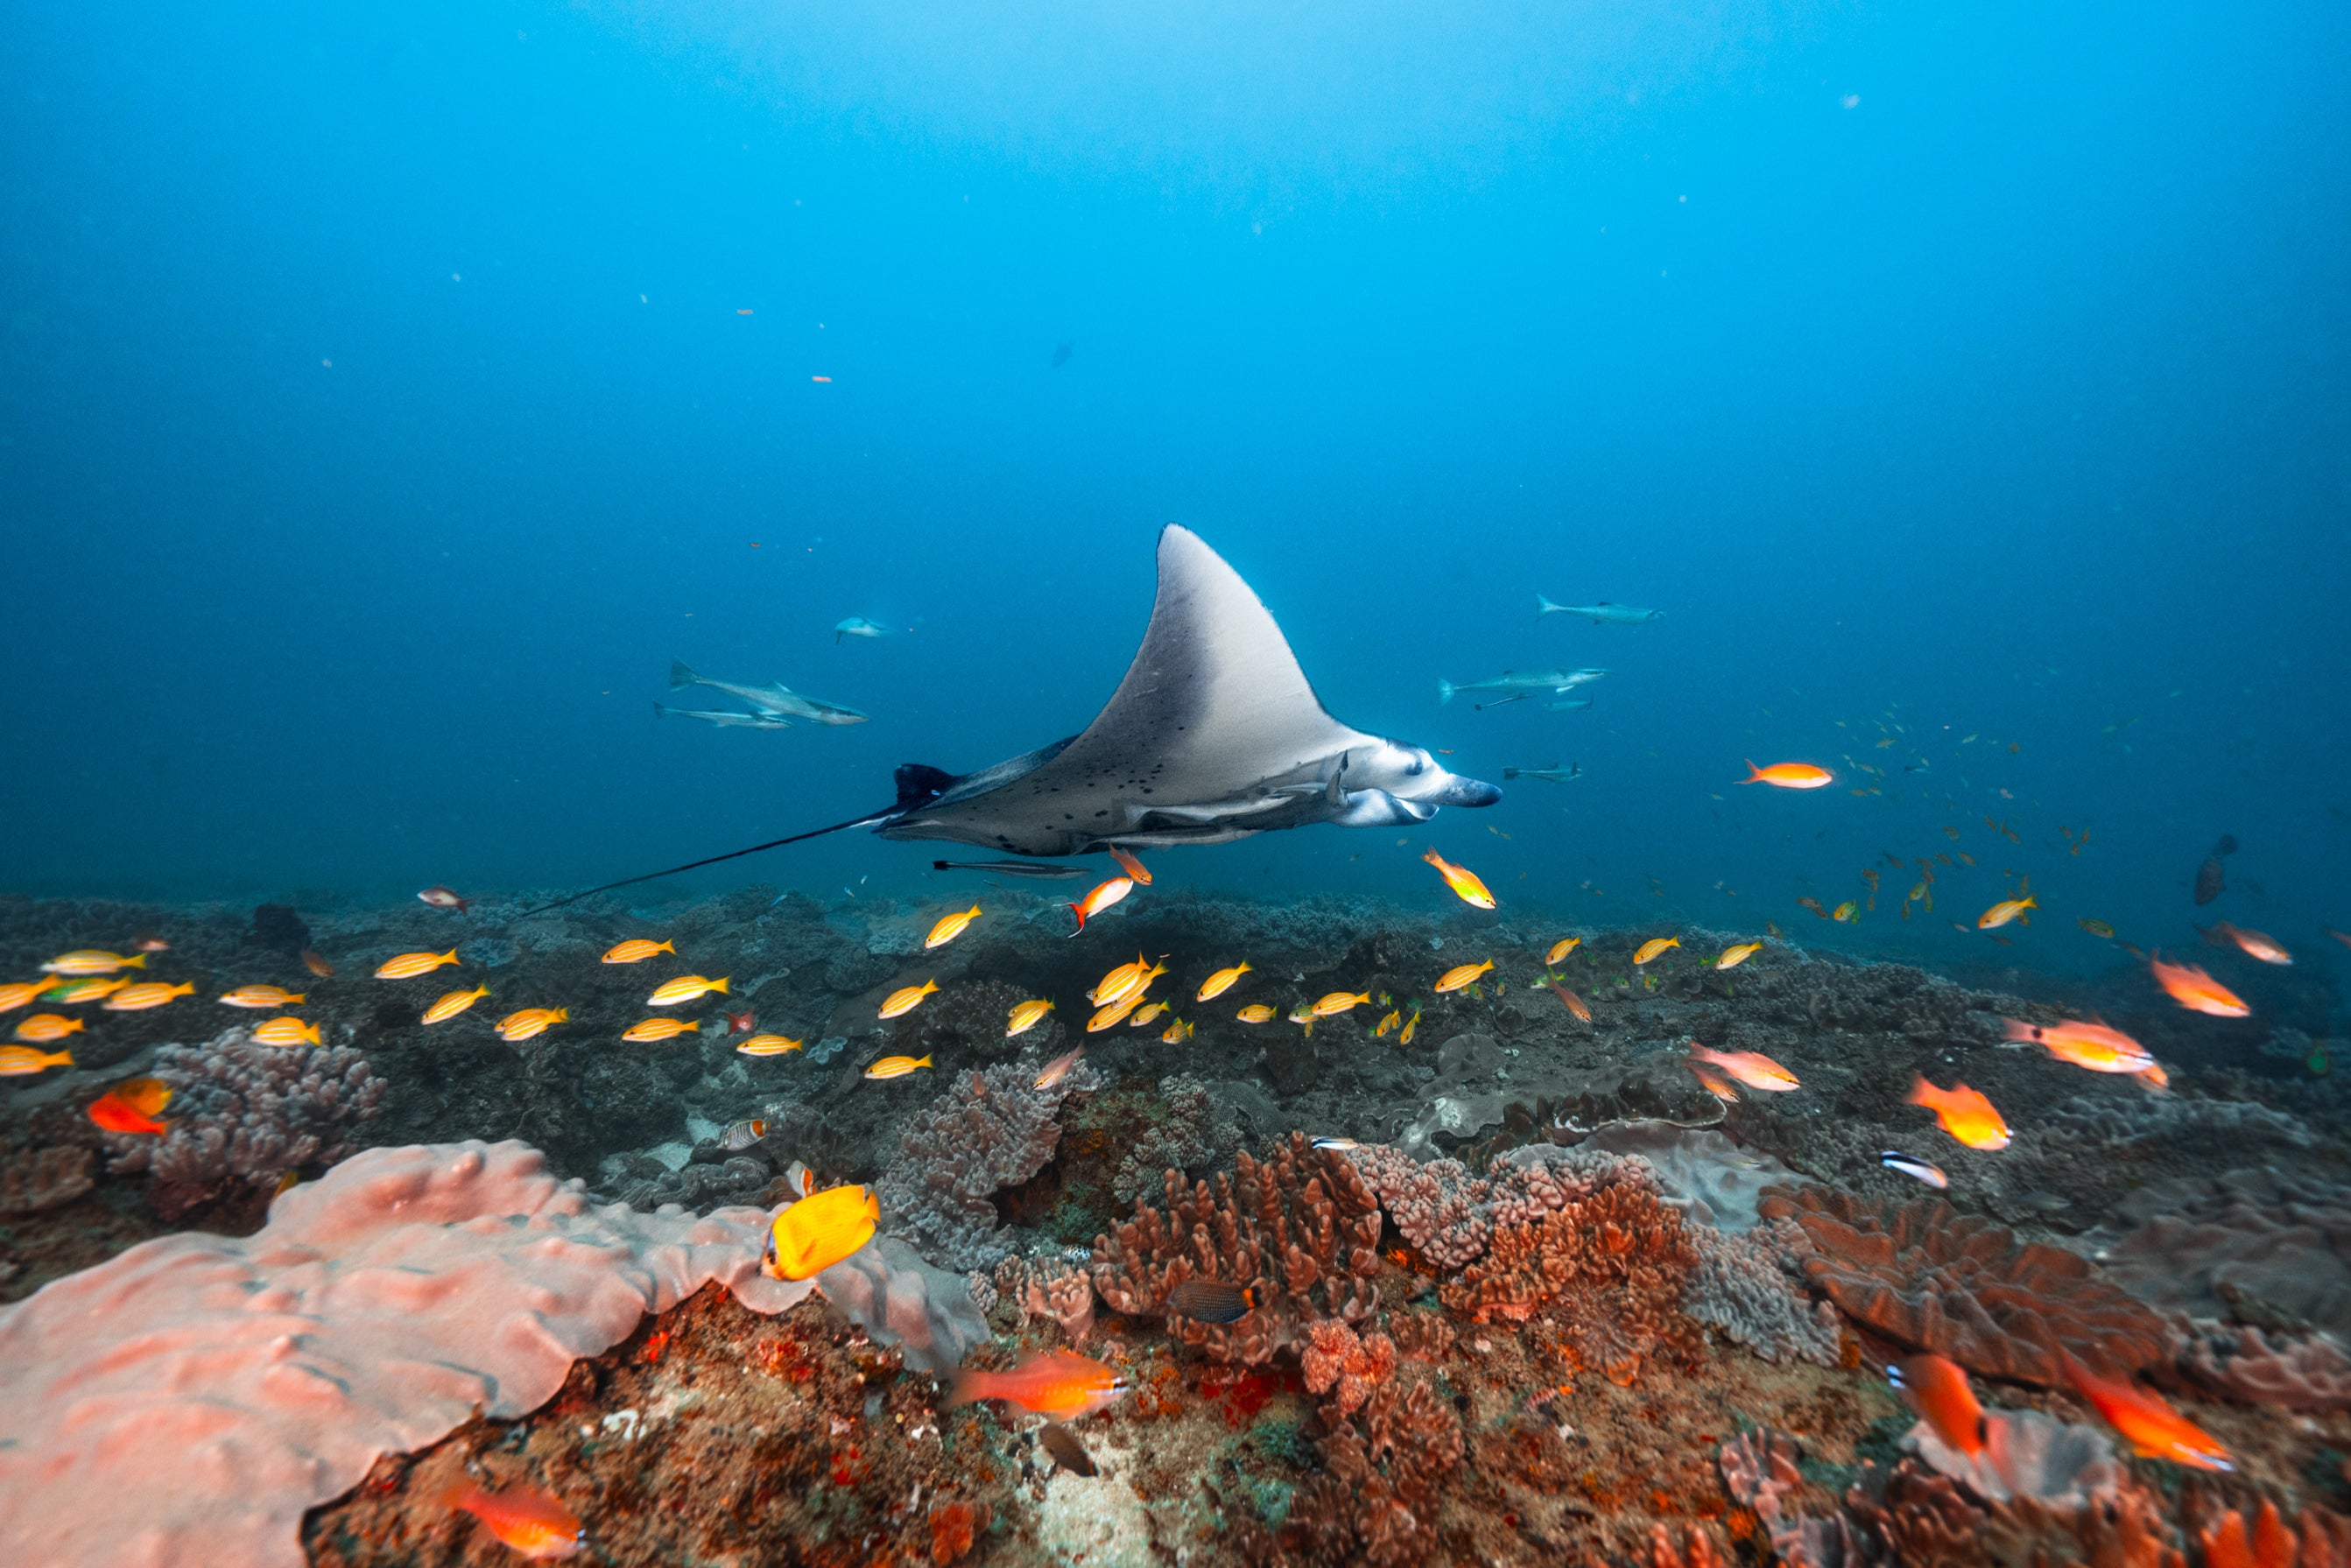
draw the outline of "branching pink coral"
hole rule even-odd
[[[1364,1406],[1375,1388],[1393,1375],[1396,1363],[1396,1347],[1386,1334],[1376,1333],[1360,1338],[1353,1328],[1343,1322],[1326,1320],[1310,1326],[1308,1345],[1301,1351],[1301,1363],[1306,1386],[1311,1393],[1332,1396],[1329,1403],[1340,1415],[1351,1415]]]

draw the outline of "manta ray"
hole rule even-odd
[[[1485,807],[1501,798],[1495,785],[1448,772],[1426,748],[1352,728],[1325,711],[1272,615],[1237,572],[1189,528],[1169,524],[1158,538],[1156,600],[1139,650],[1109,702],[1081,733],[967,775],[912,762],[895,769],[896,798],[888,807],[849,821],[577,894],[556,904],[837,831],[863,828],[888,841],[946,840],[1023,857],[1056,857],[1128,849],[1229,842],[1262,832],[1327,823],[1353,828],[1424,823],[1444,806]]]

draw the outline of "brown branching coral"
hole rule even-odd
[[[1845,1504],[1904,1568],[1968,1568],[1981,1561],[1980,1532],[1988,1514],[1970,1500],[1956,1480],[1905,1458],[1884,1480],[1882,1490],[1873,1485],[1856,1484],[1847,1494]]]
[[[1933,1351],[1982,1375],[2043,1386],[2063,1386],[2063,1356],[2069,1352],[2103,1375],[2120,1377],[2170,1358],[2175,1338],[2162,1316],[2098,1277],[2089,1262],[2061,1249],[2018,1241],[2009,1230],[1980,1217],[1964,1217],[1940,1200],[1901,1204],[1811,1186],[1772,1190],[1760,1207],[1764,1218],[1795,1219],[1815,1251],[1802,1262],[1807,1280],[1855,1323],[1906,1348]]]
[[[1174,1315],[1168,1317],[1169,1332],[1221,1361],[1259,1364],[1304,1339],[1311,1324],[1327,1319],[1361,1323],[1376,1312],[1380,1296],[1369,1278],[1378,1270],[1379,1203],[1352,1163],[1331,1151],[1312,1148],[1305,1134],[1294,1132],[1260,1162],[1241,1152],[1234,1174],[1185,1189],[1180,1171],[1166,1172],[1165,1212],[1137,1199],[1134,1218],[1095,1240],[1092,1278],[1102,1298],[1116,1311],[1134,1315],[1161,1315],[1169,1291],[1187,1279],[1202,1279],[1248,1286],[1257,1304],[1229,1326]]]
[[[1328,1470],[1298,1489],[1288,1519],[1271,1537],[1243,1544],[1250,1558],[1268,1563],[1332,1564],[1367,1563],[1374,1568],[1395,1568],[1442,1560],[1434,1523],[1440,1490],[1460,1466],[1466,1445],[1458,1417],[1429,1382],[1421,1380],[1401,1394],[1392,1381],[1374,1390],[1357,1419],[1340,1418],[1321,1448]]]
[[[1637,1161],[1614,1160],[1589,1168],[1540,1167],[1528,1172],[1523,1193],[1496,1206],[1492,1238],[1486,1257],[1439,1289],[1445,1305],[1477,1321],[1523,1322],[1540,1313],[1563,1322],[1564,1336],[1584,1361],[1622,1385],[1630,1383],[1642,1360],[1662,1346],[1687,1348],[1698,1333],[1678,1305],[1697,1258],[1677,1212],[1664,1204],[1646,1166]]]
[[[1393,1375],[1397,1360],[1395,1343],[1384,1333],[1374,1333],[1359,1338],[1355,1331],[1344,1322],[1328,1320],[1311,1325],[1308,1343],[1301,1353],[1301,1371],[1308,1392],[1329,1396],[1325,1416],[1350,1415],[1363,1406],[1374,1390]]]

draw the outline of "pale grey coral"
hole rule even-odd
[[[15,1148],[0,1160],[0,1218],[27,1215],[59,1207],[89,1192],[94,1185],[92,1151],[81,1146],[60,1145]]]
[[[2306,1335],[2268,1334],[2261,1328],[2174,1317],[2182,1333],[2179,1367],[2204,1387],[2241,1402],[2296,1410],[2351,1410],[2351,1358],[2332,1336],[2319,1332]]]
[[[958,1271],[991,1269],[1014,1250],[999,1233],[999,1219],[992,1199],[997,1191],[1029,1180],[1052,1158],[1061,1131],[1055,1117],[1066,1094],[1095,1087],[1098,1080],[1083,1062],[1048,1090],[1033,1088],[1037,1067],[1010,1063],[957,1075],[950,1088],[911,1118],[901,1132],[902,1151],[875,1183],[888,1230],[907,1239],[924,1255]]]
[[[2254,1102],[2214,1100],[2179,1092],[2073,1098],[2048,1113],[2050,1126],[2077,1142],[2116,1148],[2156,1145],[2175,1155],[2211,1150],[2241,1153],[2262,1145],[2311,1148],[2318,1142],[2315,1133],[2298,1118]]]
[[[967,1279],[933,1267],[895,1237],[881,1236],[816,1277],[823,1295],[881,1343],[903,1346],[906,1365],[936,1374],[950,1373],[990,1336],[984,1314],[973,1299]]]
[[[1216,1105],[1206,1083],[1187,1073],[1164,1077],[1157,1087],[1165,1118],[1144,1132],[1123,1155],[1113,1182],[1113,1191],[1123,1205],[1159,1190],[1166,1169],[1193,1170],[1225,1161],[1242,1145],[1242,1134],[1231,1122],[1215,1122]]]
[[[2109,1439],[2096,1427],[2064,1422],[2034,1409],[1985,1411],[1981,1421],[1980,1450],[1971,1455],[1944,1442],[1928,1421],[1919,1421],[1902,1437],[1900,1445],[1939,1472],[1962,1481],[1981,1497],[2002,1504],[2019,1497],[2073,1510],[2111,1495],[2124,1479]]]
[[[2210,1318],[2279,1323],[2294,1319],[2341,1333],[2351,1333],[2351,1187],[2254,1166],[2210,1181],[2177,1180],[2142,1188],[2116,1207],[2116,1228],[2084,1238],[2081,1244],[2120,1287],[2151,1304]]]
[[[156,1052],[154,1075],[172,1089],[166,1136],[106,1134],[114,1173],[146,1172],[162,1183],[209,1185],[229,1177],[269,1179],[298,1166],[335,1163],[350,1152],[346,1140],[353,1125],[377,1113],[385,1088],[359,1052],[347,1047],[288,1050],[255,1045],[246,1028],[235,1026],[201,1046],[167,1044]]]
[[[622,1201],[641,1211],[657,1210],[671,1204],[699,1210],[725,1205],[753,1202],[772,1178],[771,1169],[764,1160],[739,1155],[720,1163],[693,1163],[649,1180],[637,1182],[622,1194]]]
[[[1824,1365],[1835,1365],[1842,1346],[1836,1310],[1825,1301],[1807,1306],[1788,1271],[1786,1260],[1806,1245],[1801,1228],[1785,1218],[1761,1222],[1744,1232],[1726,1233],[1701,1223],[1685,1228],[1698,1257],[1682,1303],[1692,1317],[1714,1326],[1765,1360],[1799,1359]]]

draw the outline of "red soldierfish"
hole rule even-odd
[[[1982,1452],[1986,1445],[1986,1415],[1972,1392],[1965,1371],[1945,1357],[1930,1353],[1907,1357],[1890,1368],[1897,1392],[1908,1406],[1927,1423],[1946,1445],[1971,1458]]]
[[[1002,1373],[969,1368],[956,1373],[946,1408],[982,1399],[1002,1399],[1029,1412],[1063,1421],[1074,1420],[1107,1407],[1130,1390],[1126,1380],[1113,1368],[1067,1350],[1026,1357],[1015,1370]]]

